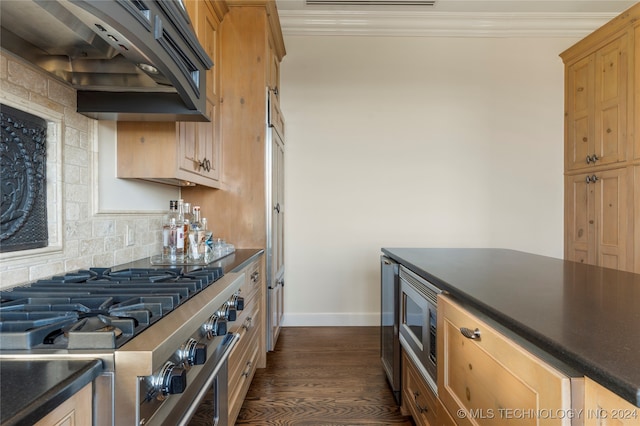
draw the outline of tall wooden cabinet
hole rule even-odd
[[[640,262],[633,253],[640,253],[640,209],[635,201],[638,166],[640,162],[640,117],[640,66],[635,59],[640,57],[640,5],[638,3],[561,54],[565,67],[565,259],[623,270],[640,271]]]
[[[280,244],[283,238],[282,220],[284,209],[283,199],[271,199],[274,194],[282,197],[283,186],[279,186],[275,192],[271,190],[282,179],[284,144],[280,144],[281,151],[273,151],[271,132],[273,128],[268,125],[269,115],[268,97],[270,93],[275,101],[270,105],[278,105],[280,90],[279,71],[281,59],[286,55],[275,1],[266,0],[227,0],[228,10],[220,26],[220,121],[222,152],[220,190],[210,190],[202,187],[184,188],[182,192],[184,200],[198,200],[214,235],[230,242],[239,248],[265,248],[267,269],[266,282],[267,289],[274,288],[277,280],[272,260],[276,256],[282,260],[282,245],[271,246],[268,240],[270,234],[278,233]],[[280,296],[280,303],[275,305],[277,318],[281,318],[282,300]],[[284,121],[279,113],[277,121],[284,132]],[[269,311],[268,323],[275,317]],[[272,301],[270,289],[266,299]],[[274,340],[268,349],[273,348]]]

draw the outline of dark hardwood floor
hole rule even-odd
[[[257,370],[237,420],[237,425],[408,425],[414,425],[410,417],[402,416],[398,407],[395,403],[380,363],[380,336],[378,327],[294,327],[282,329],[275,351],[267,354],[267,368]]]

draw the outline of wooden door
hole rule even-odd
[[[628,76],[628,37],[626,33],[597,51],[595,55],[595,96],[594,143],[589,154],[593,157],[592,165],[604,165],[617,163],[626,160]]]
[[[567,260],[590,264],[596,264],[597,260],[594,244],[596,230],[596,226],[593,213],[595,209],[594,204],[594,185],[590,185],[591,174],[581,174],[565,177],[565,256]]]
[[[566,259],[578,262],[625,270],[627,265],[628,225],[628,195],[627,172],[626,168],[575,175],[566,177],[565,187],[566,227]]]
[[[566,88],[565,137],[566,141],[565,166],[568,170],[582,169],[591,165],[586,160],[587,156],[591,156],[594,144],[594,125],[593,120],[595,67],[593,54],[567,67],[566,74]]]
[[[627,219],[628,215],[627,190],[627,168],[622,168],[595,173],[592,177],[596,176],[596,182],[591,184],[594,188],[595,199],[594,204],[595,208],[596,234],[595,248],[597,255],[597,265],[622,270],[627,270],[626,249],[629,236],[627,230],[628,226]]]

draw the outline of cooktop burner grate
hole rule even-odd
[[[223,274],[222,268],[207,268],[186,272],[182,269],[139,268],[114,271],[108,268],[92,268],[42,280],[26,285],[0,292],[0,348],[17,350],[26,349],[116,349],[172,311],[177,307],[219,279]]]

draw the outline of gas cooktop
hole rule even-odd
[[[74,349],[116,349],[223,276],[223,268],[211,267],[186,272],[183,268],[136,268],[114,271],[109,268],[92,268],[49,278],[0,292],[0,349],[5,350]]]

